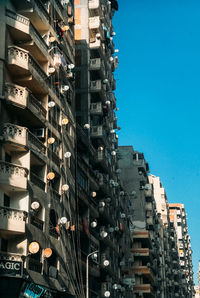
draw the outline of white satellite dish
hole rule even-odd
[[[89,129],[90,127],[90,123],[89,125],[88,123],[84,125],[85,130],[86,129]]]
[[[67,218],[65,217],[61,217],[60,220],[60,224],[65,225],[67,222]]]
[[[55,106],[55,102],[54,101],[50,101],[48,104],[48,107],[51,108]]]
[[[71,152],[65,152],[64,155],[65,158],[70,158],[71,156]]]
[[[40,205],[41,204],[37,201],[35,201],[31,203],[31,209],[35,210],[39,209]]]
[[[63,186],[62,184],[62,190],[64,191],[68,191],[69,189],[69,185],[68,184],[64,184]]]

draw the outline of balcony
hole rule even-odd
[[[24,109],[24,111],[20,111],[20,113],[28,114],[27,113],[27,111],[32,113],[34,118],[34,119],[31,120],[37,123],[38,123],[38,120],[42,122],[43,123],[45,122],[46,118],[47,111],[46,110],[43,106],[40,101],[35,98],[28,89],[18,85],[10,83],[6,83],[5,86],[5,97],[8,102],[20,108]]]
[[[102,80],[105,76],[105,67],[101,59],[102,58],[96,58],[94,59],[90,59],[90,63],[89,68],[90,71],[99,71],[99,73],[102,78]]]
[[[101,41],[101,39],[94,38],[90,38],[90,41],[89,46],[90,50],[98,50],[99,54],[103,60],[104,58],[105,60],[105,46]]]
[[[133,293],[137,293],[152,294],[152,296],[154,292],[153,290],[153,286],[152,288],[151,284],[138,284],[134,285],[133,289]]]
[[[89,9],[92,10],[96,10],[100,8],[100,1],[98,0],[89,0]]]
[[[106,135],[106,133],[102,125],[98,125],[100,126],[92,126],[91,129],[90,134],[91,132],[91,137],[94,138],[104,138],[108,137]]]
[[[7,22],[8,27],[9,25],[9,30],[15,42],[19,42],[23,41],[22,45],[23,47],[24,48],[28,50],[33,51],[34,55],[38,60],[42,61],[46,61],[48,60],[48,56],[50,57],[48,53],[48,46],[40,34],[36,29],[30,22],[28,18],[15,12],[10,10],[6,10]]]
[[[13,209],[6,207],[0,207],[0,235],[4,237],[6,237],[23,234],[25,233],[25,223],[27,215],[27,213],[26,212],[21,210]]]
[[[47,94],[48,92],[48,77],[47,75],[40,66],[30,54],[29,52],[23,49],[16,46],[12,46],[8,47],[8,68],[13,78],[13,81],[18,84],[18,83],[28,88],[34,93],[39,94],[37,93]]]
[[[98,103],[91,103],[90,109],[90,113],[93,114],[101,115],[103,114],[102,103],[100,102],[96,102]]]
[[[43,1],[38,0],[32,1],[28,3],[27,2],[27,1],[22,0],[17,3],[17,9],[19,12],[22,11],[24,15],[30,19],[30,20],[36,28],[37,30],[46,31],[50,28],[49,27],[50,17],[48,12],[44,6],[42,2]]]
[[[0,188],[4,190],[11,191],[23,191],[27,189],[27,183],[28,169],[25,168],[21,166],[10,163],[4,161],[0,161]]]
[[[19,126],[9,123],[4,123],[1,129],[1,135],[5,144],[4,146],[10,151],[24,151],[26,150],[25,146],[27,145],[27,128]]]
[[[89,29],[98,29],[100,26],[101,25],[100,18],[99,16],[95,16],[93,17],[89,17]]]
[[[27,147],[34,150],[35,151],[45,154],[46,152],[46,148],[40,140],[25,127],[23,127],[9,123],[4,123],[1,130],[1,135],[3,140],[5,144],[3,145],[10,151],[23,151],[27,150]]]
[[[150,253],[150,252],[149,248],[134,248],[130,251],[132,251],[133,255],[137,257],[137,256],[142,257],[149,257]]]
[[[104,84],[100,81],[102,80],[94,80],[96,81],[91,81],[90,83],[89,90],[91,93],[98,92],[100,96],[103,101],[106,99],[106,84]]]
[[[139,276],[143,275],[150,279],[151,280],[155,280],[154,274],[153,273],[150,268],[149,268],[146,266],[144,266],[134,265],[132,269],[132,271],[135,275],[139,275]]]
[[[30,181],[36,186],[42,190],[45,191],[45,187],[46,183],[43,181],[42,181],[40,177],[31,171],[30,174]]]

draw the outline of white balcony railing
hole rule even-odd
[[[92,9],[90,10],[94,9],[98,9],[100,5],[100,4],[99,0],[89,0],[89,9]]]
[[[24,211],[10,208],[6,207],[0,207],[0,230],[8,231],[13,234],[25,233],[25,222],[27,215],[28,214]]]
[[[94,16],[96,17],[90,17],[89,20],[89,28],[92,29],[98,29],[100,26],[100,17],[98,16]]]
[[[4,185],[5,189],[6,187],[13,190],[18,189],[23,189],[23,190],[27,188],[27,183],[28,169],[25,168],[21,166],[10,163],[4,161],[0,161],[0,185]]]

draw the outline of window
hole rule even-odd
[[[5,194],[4,195],[4,206],[6,207],[10,207],[10,197]]]
[[[77,176],[77,181],[78,183],[81,187],[82,188],[86,191],[88,191],[88,182],[87,178],[82,171],[79,170]]]

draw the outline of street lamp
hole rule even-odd
[[[89,257],[94,255],[99,252],[97,251],[95,251],[87,255],[86,260],[86,298],[89,298]]]

